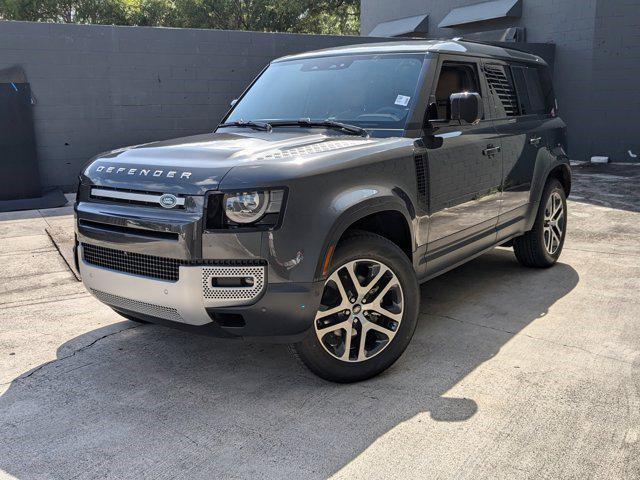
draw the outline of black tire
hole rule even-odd
[[[532,229],[521,236],[514,239],[513,246],[515,255],[520,264],[524,266],[538,268],[548,268],[555,264],[561,254],[566,235],[567,219],[567,213],[566,194],[560,182],[556,178],[552,178],[547,181],[544,189],[534,224]],[[563,220],[559,244],[556,250],[552,253],[548,252],[545,246],[545,212],[550,196],[558,194],[562,202],[563,214]]]
[[[131,321],[142,324],[146,324],[150,323],[150,322],[134,317],[129,314],[125,313],[114,308],[113,309],[114,311],[121,316]]]
[[[359,362],[349,362],[338,359],[332,355],[322,346],[313,325],[302,341],[292,346],[292,353],[315,374],[327,380],[342,383],[350,383],[364,380],[379,374],[396,362],[408,345],[415,331],[419,310],[419,288],[413,266],[402,250],[392,242],[378,235],[366,232],[355,232],[339,243],[333,256],[329,276],[342,266],[354,260],[367,259],[379,261],[392,270],[400,284],[403,302],[402,315],[398,328],[393,337],[379,353]],[[367,308],[363,304],[363,311]]]

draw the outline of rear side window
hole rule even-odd
[[[489,88],[489,92],[492,96],[494,100],[495,112],[493,116],[496,118],[519,116],[519,111],[516,93],[512,76],[511,71],[503,65],[491,64],[484,65],[484,71]]]
[[[542,88],[540,76],[536,67],[512,66],[511,68],[517,93],[519,110],[521,115],[540,114],[548,113],[545,103],[545,96]]]

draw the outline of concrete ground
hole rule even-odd
[[[379,378],[353,385],[333,385],[317,378],[292,361],[285,347],[199,337],[153,325],[139,325],[126,321],[88,295],[69,269],[44,229],[63,239],[72,229],[71,208],[0,215],[0,416],[0,475],[12,478],[412,478],[640,478],[640,212],[640,166],[579,166],[574,169],[575,190],[569,205],[569,234],[560,263],[547,271],[519,268],[510,250],[500,248],[422,286],[421,318],[413,341],[399,362]]]

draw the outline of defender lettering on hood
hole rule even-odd
[[[100,165],[94,170],[98,173],[103,172],[107,174],[116,174],[131,175],[146,176],[171,178],[189,179],[193,173],[189,171],[182,171],[157,169],[137,168],[131,168],[111,166]]]

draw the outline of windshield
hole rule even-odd
[[[367,128],[403,129],[415,101],[420,73],[426,59],[425,55],[405,54],[381,54],[327,57],[277,62],[270,65],[238,103],[225,122],[248,121],[268,121],[309,119],[313,121],[331,120]]]

